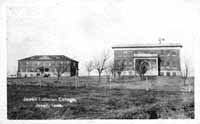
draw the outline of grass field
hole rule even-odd
[[[151,91],[147,91],[143,88],[135,88],[137,83],[132,82],[132,85],[128,82],[124,83],[119,83],[113,82],[109,84],[109,89],[105,82],[101,85],[95,86],[94,85],[85,87],[85,85],[76,88],[72,85],[59,87],[45,86],[41,87],[37,85],[8,85],[7,89],[8,97],[8,119],[157,119],[159,118],[166,119],[170,118],[175,119],[182,119],[194,118],[194,92],[184,92],[175,88],[172,90],[161,90],[163,89],[172,87],[176,86],[180,88],[180,82],[176,82],[176,84],[171,84],[173,80],[168,80],[168,85],[164,80],[162,87],[159,79],[153,81],[155,82]],[[57,101],[24,101],[24,98],[38,98],[42,99],[44,98],[53,99],[57,99]],[[65,101],[58,101],[58,97],[65,98],[75,98],[78,102],[72,103]],[[38,105],[44,105],[41,107],[35,107]],[[128,84],[127,88],[124,84]],[[130,88],[131,85],[133,88]],[[47,107],[43,107],[46,105]]]

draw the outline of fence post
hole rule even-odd
[[[146,91],[149,91],[149,87],[148,78],[146,76],[146,84],[145,88],[146,86]]]

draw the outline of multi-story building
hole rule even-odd
[[[30,77],[45,76],[56,77],[58,74],[59,72],[60,76],[73,76],[78,75],[78,61],[72,59],[63,55],[37,55],[35,56],[34,56],[18,60],[18,71],[17,76],[20,77]]]
[[[137,69],[140,64],[144,64],[146,66],[147,70],[144,75],[155,76],[176,76],[181,74],[180,50],[183,46],[179,44],[136,44],[134,45],[118,45],[111,47],[114,51],[114,65],[115,75],[117,75],[119,71],[122,75],[138,75],[138,73]]]

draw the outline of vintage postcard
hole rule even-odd
[[[18,4],[9,4],[4,6],[4,11],[6,34],[6,59],[7,67],[6,74],[7,120],[61,120],[65,121],[70,120],[127,120],[132,121],[137,120],[177,120],[186,119],[189,121],[193,121],[198,118],[195,101],[197,68],[196,64],[197,56],[195,53],[196,45],[200,38],[199,32],[200,12],[200,3],[194,0],[167,0],[163,1],[155,0],[150,1],[146,0],[137,1],[125,0],[87,0],[83,1],[79,0],[55,0],[51,1],[34,1],[33,4],[28,2],[15,2]]]

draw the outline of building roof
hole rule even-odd
[[[178,43],[166,43],[168,44],[164,43],[160,43],[162,44],[121,44],[115,45],[112,47],[113,49],[118,48],[155,48],[170,47],[180,47],[181,49],[182,45]]]
[[[29,57],[22,59],[18,60],[21,61],[62,61],[69,60],[77,62],[79,62],[63,55],[36,55],[34,56]]]

